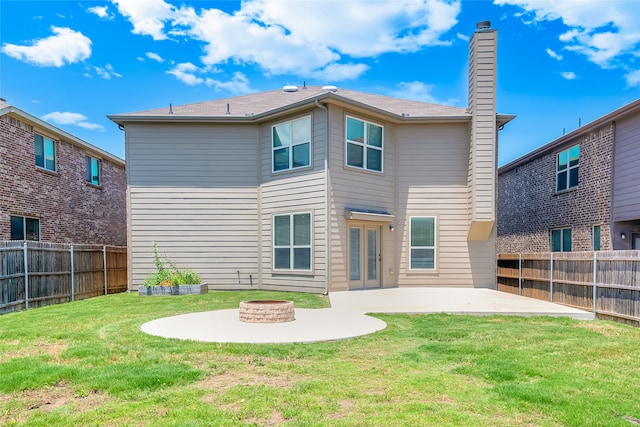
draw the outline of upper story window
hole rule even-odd
[[[52,139],[36,134],[34,134],[36,161],[36,166],[52,171],[56,171],[56,150],[55,143]]]
[[[272,129],[272,166],[273,172],[288,170],[310,166],[311,154],[311,116],[306,116],[301,118],[275,125]]]
[[[293,214],[277,215],[273,216],[273,270],[306,271],[311,271],[311,212]]]
[[[592,231],[592,246],[594,251],[600,251],[601,249],[601,226],[599,225],[594,225]]]
[[[10,216],[11,240],[40,240],[40,220],[36,218],[32,218],[19,216]]]
[[[578,186],[578,176],[579,164],[580,146],[577,145],[561,152],[557,154],[556,171],[556,191],[560,191],[576,187]]]
[[[100,160],[89,156],[86,156],[86,182],[98,186],[100,185]]]
[[[572,248],[572,232],[571,228],[563,228],[561,229],[555,229],[551,230],[551,252],[571,252]]]
[[[435,258],[436,254],[435,241],[435,231],[436,217],[410,217],[409,237],[410,241],[410,270],[435,270]]]
[[[346,123],[346,165],[352,167],[379,172],[383,172],[383,127],[379,125],[347,116]]]

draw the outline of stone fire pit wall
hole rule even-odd
[[[240,321],[250,323],[280,323],[289,322],[295,320],[294,304],[292,301],[278,300],[256,300],[252,301],[244,301],[240,303],[239,314]]]

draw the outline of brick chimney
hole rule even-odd
[[[490,240],[494,232],[494,227],[496,216],[496,174],[497,152],[496,95],[497,35],[497,30],[492,29],[489,21],[481,21],[476,26],[475,32],[470,42],[469,71],[469,97],[468,110],[472,115],[470,134],[470,148],[468,182],[469,212],[470,226],[468,234],[468,240]]]

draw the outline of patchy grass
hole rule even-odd
[[[0,425],[57,426],[80,425],[111,426],[319,425],[354,426],[384,425],[485,426],[633,426],[640,417],[640,329],[603,321],[583,322],[559,318],[478,317],[443,315],[377,315],[390,325],[379,333],[351,340],[315,344],[259,345],[202,343],[159,338],[141,333],[140,326],[148,320],[183,313],[237,307],[240,301],[250,299],[291,299],[297,307],[318,308],[329,305],[325,297],[303,294],[252,292],[211,292],[205,295],[148,298],[130,294],[114,295],[0,316]]]

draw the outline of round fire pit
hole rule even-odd
[[[252,323],[280,323],[289,322],[295,320],[294,304],[292,301],[280,300],[252,300],[250,301],[244,301],[240,303],[239,312],[239,320],[243,322]]]

